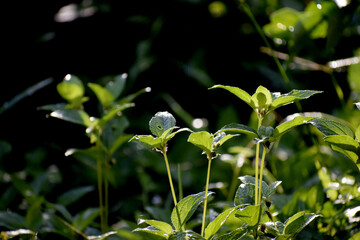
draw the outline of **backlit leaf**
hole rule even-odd
[[[232,215],[233,215],[238,208],[239,207],[232,207],[234,208],[230,208],[224,211],[216,217],[213,221],[209,223],[205,230],[205,239],[208,239],[219,231],[221,227],[225,224],[226,220]]]
[[[221,88],[226,90],[232,93],[242,100],[246,103],[253,108],[251,101],[251,96],[245,91],[237,87],[228,86],[220,85],[216,85],[214,86],[208,89],[210,89]]]
[[[98,84],[94,83],[89,83],[88,85],[91,90],[93,91],[100,102],[104,107],[108,107],[115,99],[113,95],[112,95],[110,91]]]
[[[187,141],[193,144],[203,150],[206,154],[210,155],[211,154],[213,139],[213,135],[205,131],[201,131],[203,132],[197,132],[191,133]]]
[[[69,75],[66,75],[63,81],[57,85],[57,90],[61,97],[70,102],[83,97],[85,91],[84,88],[83,84],[79,78],[74,75],[73,75],[67,74]]]
[[[133,137],[128,141],[135,141],[133,140],[139,141],[148,145],[154,148],[161,148],[162,146],[162,142],[160,138],[155,138],[154,136],[150,135],[137,135]]]
[[[326,136],[337,135],[346,135],[352,137],[350,138],[354,138],[354,134],[352,130],[350,128],[343,124],[339,122],[322,118],[316,118],[310,121],[309,122],[309,123],[316,127],[316,128]]]
[[[242,124],[232,123],[227,125],[226,125],[216,132],[215,135],[216,135],[222,132],[240,134],[246,134],[253,138],[259,137],[256,131],[252,128]]]
[[[152,226],[149,226],[145,228],[138,228],[133,231],[136,232],[143,232],[149,234],[150,234],[151,238],[149,239],[156,239],[160,240],[164,239],[168,239],[168,235],[164,232]]]
[[[152,117],[149,123],[150,130],[154,136],[160,137],[165,131],[175,127],[176,121],[172,114],[169,113],[165,111],[166,112],[160,112],[156,113],[154,117]]]
[[[270,110],[273,110],[279,107],[292,103],[296,100],[299,100],[306,99],[314,95],[315,94],[322,93],[322,91],[306,90],[292,90],[291,92],[284,94],[281,95],[275,98],[272,103],[270,107]]]
[[[94,124],[93,123],[90,119],[90,117],[86,112],[82,110],[68,109],[64,109],[60,110],[57,110],[51,113],[50,116],[64,120],[70,122],[82,125],[88,127],[92,126]]]
[[[154,220],[150,220],[140,219],[138,222],[138,224],[145,223],[154,227],[166,233],[167,234],[171,234],[172,230],[172,229],[171,225],[165,222]]]
[[[355,140],[349,136],[343,135],[330,135],[332,136],[325,137],[324,140],[329,143],[330,143],[333,149],[342,153],[348,157],[356,163],[358,163],[359,157],[359,152],[360,154],[359,148],[360,144]]]

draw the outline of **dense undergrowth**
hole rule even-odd
[[[360,149],[359,58],[356,49],[353,57],[329,62],[324,65],[297,56],[314,47],[318,40],[326,39],[326,56],[330,56],[339,42],[339,26],[334,23],[334,16],[349,16],[342,19],[344,35],[353,35],[359,13],[357,5],[342,6],[336,1],[310,2],[301,10],[289,7],[275,9],[274,4],[268,4],[271,11],[268,22],[261,27],[256,16],[256,9],[241,0],[238,6],[253,26],[253,30],[266,46],[259,50],[271,56],[268,60],[274,63],[272,71],[259,67],[268,74],[271,81],[255,80],[260,83],[255,88],[245,84],[214,84],[206,73],[188,63],[187,74],[196,79],[201,88],[185,107],[179,104],[182,100],[168,94],[175,89],[168,84],[160,98],[168,104],[158,108],[159,96],[154,93],[152,82],[138,89],[134,81],[141,68],[135,64],[128,74],[112,75],[93,81],[84,80],[76,75],[68,74],[49,91],[61,97],[61,103],[50,102],[37,108],[42,117],[56,128],[66,126],[60,131],[68,131],[68,140],[74,145],[62,152],[63,148],[52,143],[29,150],[23,157],[25,164],[12,170],[6,167],[8,162],[15,161],[16,142],[0,139],[0,185],[2,193],[0,197],[0,239],[121,239],[132,240],[153,239],[207,239],[211,240],[242,239],[360,239]],[[0,117],[27,96],[48,85],[48,81],[44,81],[7,102],[0,110]],[[293,76],[304,72],[310,77],[318,70],[327,76],[329,84],[323,86],[299,80]],[[227,14],[225,2],[215,1],[208,5],[208,11],[216,19]],[[210,109],[209,118],[193,117],[185,108],[199,106],[198,102],[204,104],[204,109]],[[328,91],[332,91],[338,106],[327,106]],[[51,161],[50,150],[63,157],[61,162]],[[337,81],[337,74],[347,73],[346,84]],[[143,59],[150,61],[145,50]],[[187,92],[182,92],[181,97],[187,99]],[[83,144],[76,144],[79,138]],[[47,134],[60,134],[55,131]]]

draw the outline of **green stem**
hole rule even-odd
[[[246,3],[242,2],[241,3],[241,4],[245,12],[248,16],[254,25],[257,31],[263,40],[266,46],[270,49],[271,53],[272,56],[278,68],[280,73],[283,78],[289,89],[291,89],[291,84],[289,79],[287,75],[278,58],[276,58],[272,48],[264,33],[262,29],[256,20],[249,7]]]
[[[266,148],[264,145],[263,147],[262,157],[261,162],[260,175],[259,186],[260,184],[259,189],[259,196],[258,203],[261,204],[261,201],[262,187],[263,171],[264,167],[264,163],[266,152]]]
[[[177,201],[175,192],[172,179],[171,173],[167,156],[166,152],[166,148],[165,146],[162,150],[162,151],[164,158],[166,166],[169,182],[171,190],[174,203],[175,209],[176,209],[179,221],[181,221],[180,217],[180,215],[179,211],[177,207]],[[184,232],[185,230],[184,226],[182,226],[182,231]],[[181,222],[179,223],[181,226]]]
[[[177,164],[178,176],[178,180],[179,196],[179,201],[183,198],[183,194],[182,181],[181,168],[181,164],[179,163]]]
[[[204,236],[205,225],[207,206],[207,199],[209,183],[210,174],[211,164],[211,160],[212,160],[210,155],[208,155],[208,166],[207,173],[206,184],[205,191],[204,206],[202,222],[201,235],[203,238]]]
[[[104,208],[103,189],[103,177],[102,162],[101,160],[97,160],[97,178],[98,186],[99,202],[100,214],[101,228],[102,232],[105,232],[106,227],[105,226],[105,221]]]
[[[256,146],[256,154],[255,171],[255,206],[258,205],[258,195],[259,187],[258,189],[259,183],[259,161],[260,143],[257,143]],[[262,123],[263,118],[262,117],[258,117],[258,129],[259,129]]]

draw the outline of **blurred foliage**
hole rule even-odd
[[[323,116],[346,124],[354,133],[360,122],[360,112],[354,105],[360,98],[360,5],[358,0],[310,1],[291,0],[241,1],[229,0],[217,1],[195,0],[143,1],[78,0],[66,1],[9,2],[9,9],[15,9],[12,21],[6,28],[5,46],[12,50],[10,54],[6,53],[2,87],[0,91],[0,121],[2,128],[0,139],[0,235],[4,240],[20,236],[24,239],[79,239],[91,236],[95,239],[143,239],[143,234],[131,231],[137,228],[136,220],[152,218],[170,223],[172,202],[162,157],[140,144],[117,142],[111,135],[120,125],[125,126],[116,132],[128,136],[147,132],[149,119],[158,111],[171,111],[179,121],[178,125],[197,130],[215,132],[225,125],[234,122],[256,127],[256,118],[245,105],[228,94],[218,91],[207,91],[208,87],[218,84],[237,86],[252,93],[260,85],[266,86],[272,92],[288,92],[292,89],[312,89],[324,92],[301,104],[284,107],[267,116],[264,122],[269,126],[276,126],[292,112],[322,112]],[[321,134],[311,126],[304,126],[290,131],[275,143],[266,160],[263,179],[268,183],[283,181],[272,198],[271,211],[277,213],[276,217],[281,223],[299,211],[309,211],[322,215],[299,234],[298,239],[357,239],[359,235],[360,175],[357,165],[343,154],[332,150]],[[46,112],[37,110],[39,106],[52,105],[66,99],[67,103],[55,107],[78,109],[74,122],[81,123],[90,116],[101,116],[103,107],[110,109],[117,96],[108,82],[125,72],[129,74],[127,84],[119,87],[124,96],[149,86],[153,91],[134,101],[136,105],[103,130],[106,145],[115,159],[107,176],[109,180],[109,224],[111,228],[107,235],[101,235],[97,183],[96,164],[91,142],[82,126],[47,117]],[[254,175],[253,160],[253,143],[250,138],[242,135],[228,141],[219,149],[221,156],[213,161],[209,189],[216,194],[216,201],[210,201],[208,206],[213,214],[221,213],[233,198],[240,181],[237,176]],[[179,134],[169,145],[169,158],[176,189],[180,178],[185,196],[203,191],[205,185],[207,161],[198,149],[186,142],[187,136]],[[73,91],[65,93],[66,83],[59,84],[69,72],[78,76],[86,87],[82,89],[76,79],[71,80]],[[190,228],[198,230],[201,217],[199,212],[186,224]],[[278,59],[290,82],[284,80],[273,57]],[[244,7],[248,6],[260,28],[256,28]],[[71,148],[87,149],[65,157]],[[228,225],[237,224],[235,220],[228,218]],[[82,104],[88,115],[83,114]],[[90,127],[91,121],[84,124]]]

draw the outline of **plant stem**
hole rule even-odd
[[[169,182],[171,190],[174,203],[175,209],[176,209],[179,221],[181,221],[180,217],[180,214],[177,207],[177,201],[175,192],[172,179],[171,173],[167,156],[166,151],[166,147],[167,146],[163,147],[162,151],[164,158],[166,166]],[[185,231],[185,229],[183,225],[182,227],[182,231]],[[181,222],[179,223],[181,226]]]
[[[102,162],[101,160],[97,160],[97,178],[98,186],[99,202],[100,214],[101,228],[102,232],[105,232],[106,227],[105,226],[105,220],[104,209],[103,190],[103,185]]]
[[[178,180],[179,196],[179,201],[183,198],[183,194],[182,181],[181,168],[181,164],[179,163],[177,164],[178,176]]]
[[[201,235],[203,238],[204,236],[205,225],[206,219],[207,203],[207,199],[209,183],[210,174],[211,164],[211,160],[212,160],[210,155],[208,155],[208,167],[207,172],[206,185],[205,190],[204,207],[202,222]]]
[[[256,146],[256,155],[255,172],[255,205],[258,205],[258,194],[259,190],[258,186],[259,178],[259,157],[260,143],[257,143]],[[258,129],[259,129],[262,123],[263,118],[259,116],[258,117]]]
[[[258,203],[261,204],[261,199],[262,189],[262,185],[263,173],[264,163],[266,152],[266,148],[264,145],[263,148],[261,163],[260,173],[259,188],[259,196]]]

